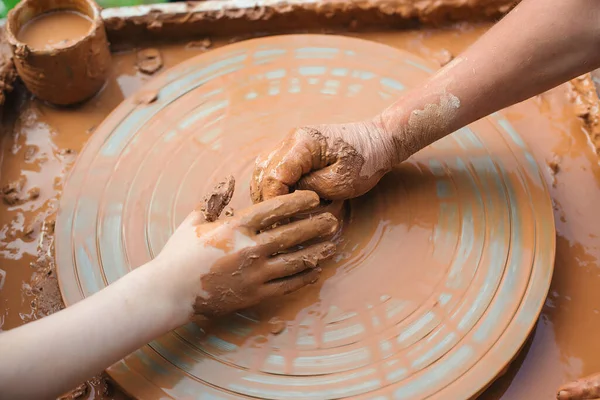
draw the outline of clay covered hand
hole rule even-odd
[[[206,222],[215,219],[231,197],[231,192],[217,188],[216,195],[209,196],[203,205],[189,215],[177,229],[157,258],[168,264],[181,279],[181,295],[192,304],[195,313],[210,317],[221,315],[254,305],[268,298],[287,294],[316,281],[320,274],[319,262],[333,256],[335,245],[329,241],[309,245],[301,249],[290,250],[304,243],[318,238],[324,240],[336,231],[338,224],[333,214],[325,213],[294,222],[283,223],[297,214],[308,211],[319,205],[319,195],[309,191],[297,191],[291,194],[275,198],[241,211],[232,216],[212,222]]]
[[[567,384],[558,389],[557,400],[581,400],[596,399],[600,398],[600,373],[597,373]]]
[[[403,160],[394,136],[387,132],[383,124],[377,119],[354,123],[308,126],[295,129],[272,151],[258,157],[251,184],[251,196],[255,203],[288,193],[293,188],[312,190],[322,198],[332,200],[343,200],[359,196],[372,189],[385,174],[390,171],[393,165]]]

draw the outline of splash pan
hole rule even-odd
[[[555,246],[551,202],[536,163],[520,137],[501,114],[495,114],[461,130],[419,153],[385,177],[374,191],[349,203],[336,259],[324,265],[324,275],[318,283],[283,299],[215,321],[194,321],[140,349],[109,369],[109,373],[128,392],[138,398],[201,398],[328,399],[345,397],[379,399],[460,399],[472,397],[486,387],[515,356],[535,323],[550,284]],[[124,101],[100,126],[77,161],[64,190],[57,225],[57,256],[60,283],[65,302],[70,305],[88,296],[155,256],[182,219],[217,180],[231,173],[239,180],[233,207],[249,206],[248,182],[256,154],[275,145],[292,127],[311,123],[346,122],[372,116],[432,73],[435,67],[409,53],[359,39],[318,35],[289,35],[245,41],[203,54],[161,74],[144,87],[145,98],[159,96],[151,104],[137,104],[135,97]],[[278,335],[270,334],[267,321],[275,315],[285,321],[286,329]]]

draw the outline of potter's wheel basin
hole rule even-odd
[[[212,322],[194,321],[140,349],[107,371],[126,391],[138,397],[310,399],[341,398],[456,399],[472,397],[488,385],[515,356],[535,323],[550,284],[554,254],[554,223],[550,199],[536,162],[518,133],[501,114],[495,114],[461,130],[419,153],[387,175],[374,191],[349,203],[336,257],[325,265],[321,281],[279,301]],[[156,101],[145,105],[128,98],[99,127],[78,160],[65,187],[57,223],[57,259],[61,289],[67,305],[87,297],[155,256],[178,224],[218,179],[231,174],[239,180],[232,204],[236,209],[250,204],[248,189],[255,156],[279,141],[291,128],[305,124],[347,122],[374,115],[434,71],[434,66],[407,52],[359,39],[319,35],[290,35],[249,40],[214,50],[180,64],[151,80],[142,90],[159,93]],[[275,315],[285,320],[288,327],[279,335],[271,335],[265,322]]]

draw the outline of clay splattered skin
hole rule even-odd
[[[211,317],[227,314],[239,309],[252,306],[267,298],[290,293],[308,284],[316,282],[321,271],[317,266],[319,262],[333,256],[336,247],[332,242],[317,243],[296,251],[289,249],[313,239],[332,235],[337,230],[337,219],[328,213],[271,228],[274,224],[285,220],[300,212],[306,212],[319,205],[319,198],[314,192],[300,191],[270,200],[241,211],[234,217],[227,217],[220,221],[215,220],[230,200],[233,193],[233,179],[229,178],[217,186],[213,193],[207,196],[204,203],[187,217],[175,232],[159,256],[169,254],[169,262],[189,269],[189,277],[199,276],[193,272],[200,266],[184,263],[191,253],[200,252],[194,259],[202,258],[210,271],[200,277],[200,282],[190,278],[190,293],[197,292],[193,308],[196,314]],[[179,251],[170,250],[171,246],[183,249]],[[182,259],[173,258],[173,254],[180,254]],[[198,286],[198,291],[193,289],[194,284]]]
[[[258,157],[251,184],[252,201],[257,202],[279,195],[287,193],[296,185],[300,188],[309,187],[325,199],[335,200],[352,198],[363,194],[374,187],[384,174],[390,171],[394,164],[403,160],[398,158],[401,153],[397,148],[394,138],[383,129],[382,125],[373,121],[366,121],[350,124],[322,125],[305,127],[293,130],[273,152]]]
[[[460,106],[460,100],[455,96],[443,90],[428,94],[429,102],[415,107],[408,113],[404,112],[401,102],[392,105],[372,119],[361,122],[310,126],[292,130],[284,140],[271,151],[258,157],[251,184],[252,201],[257,202],[289,192],[290,188],[297,187],[315,191],[323,198],[334,200],[350,199],[364,194],[373,188],[386,173],[396,165],[441,137],[445,133],[450,133],[450,122],[455,117]],[[445,71],[441,70],[432,78],[433,82],[441,81],[444,86],[448,80]]]
[[[268,198],[281,192],[283,187],[297,184],[302,176],[311,172],[315,175],[321,174],[318,168],[330,168],[322,173],[326,179],[309,179],[303,187],[334,195],[336,199],[362,194],[360,190],[339,190],[338,186],[363,188],[373,176],[372,166],[386,165],[392,160],[401,161],[447,135],[487,115],[533,96],[600,66],[600,57],[597,53],[597,21],[587,9],[587,3],[582,1],[570,2],[554,1],[557,11],[549,12],[547,3],[539,0],[522,1],[501,23],[496,25],[471,47],[447,64],[423,84],[404,94],[390,106],[377,116],[378,126],[374,129],[371,124],[349,124],[319,127],[318,131],[333,143],[328,143],[324,164],[321,146],[294,146],[285,143],[296,141],[303,143],[304,139],[289,138],[270,155],[270,162],[258,161],[253,186],[253,199]],[[349,154],[361,154],[362,161],[355,156],[353,164],[361,164],[361,174],[352,173],[348,166],[330,165],[331,161],[347,159]],[[581,24],[557,23],[556,12],[581,20]],[[529,21],[536,21],[521,35],[513,35]],[[565,64],[550,62],[558,53],[565,60]],[[531,44],[544,37],[543,45],[532,49]],[[296,147],[305,148],[304,155],[296,156]],[[534,70],[537,74],[522,74],[524,70]],[[361,134],[369,138],[357,139]],[[386,170],[377,169],[379,175]],[[508,56],[499,57],[500,52]]]

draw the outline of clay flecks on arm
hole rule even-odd
[[[410,114],[402,135],[394,135],[397,144],[396,149],[396,161],[400,162],[406,159],[411,155],[438,139],[438,132],[448,131],[450,122],[456,118],[459,112],[460,102],[459,98],[452,94],[444,91],[440,94],[438,102],[426,104],[422,109],[413,110]],[[412,140],[405,139],[412,136]]]

